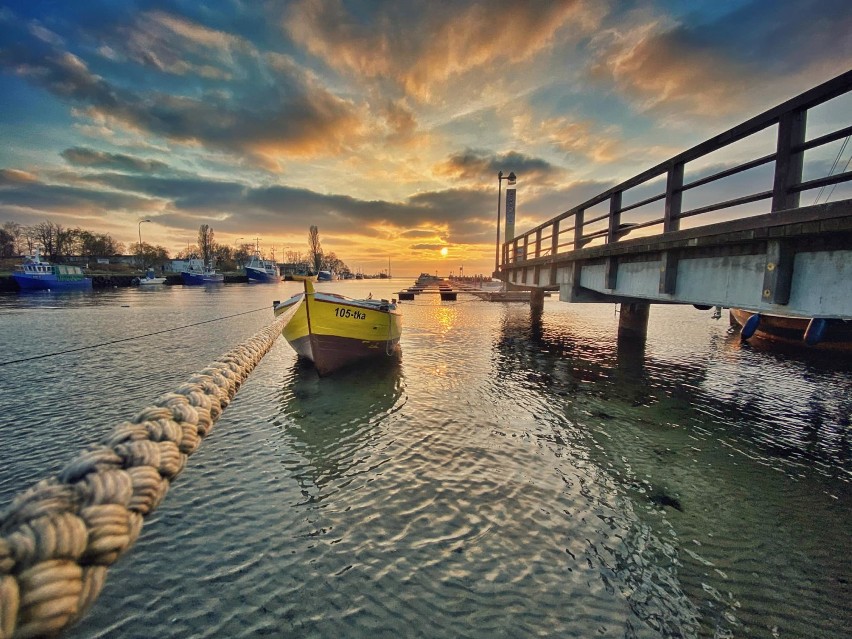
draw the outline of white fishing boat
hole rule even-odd
[[[166,277],[157,277],[153,269],[148,269],[144,277],[136,278],[136,283],[140,286],[163,285],[166,281]]]

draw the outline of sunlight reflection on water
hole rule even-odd
[[[291,636],[546,636],[665,637],[698,636],[841,636],[850,622],[850,547],[850,362],[743,347],[726,325],[690,308],[654,307],[646,342],[618,341],[613,306],[570,305],[548,300],[540,317],[523,304],[492,304],[460,298],[455,304],[424,295],[403,306],[402,356],[320,380],[280,339],[243,387],[145,528],[136,548],[113,568],[101,599],[71,637]],[[171,287],[160,293],[124,290],[68,299],[0,297],[0,331],[6,360],[93,344],[241,313],[239,317],[100,348],[0,368],[4,390],[0,400],[0,498],[5,505],[14,494],[60,467],[86,444],[271,321],[271,301],[292,295],[298,285],[225,286],[213,292]],[[389,297],[409,281],[323,284],[343,295]]]

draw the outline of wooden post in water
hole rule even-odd
[[[543,311],[544,303],[544,289],[535,288],[530,291],[530,306],[532,311],[539,314]]]
[[[628,336],[646,338],[650,304],[643,302],[640,303],[622,303],[620,307],[618,331],[619,338],[630,337]]]

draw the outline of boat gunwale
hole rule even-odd
[[[339,305],[391,314],[401,315],[401,312],[395,304],[379,300],[357,300],[352,298],[348,298],[334,294],[315,292],[313,301],[322,303]],[[286,308],[296,303],[305,297],[305,293],[298,293],[290,298],[279,303],[275,307],[276,310]],[[319,295],[333,295],[335,299],[331,300],[316,297]],[[381,308],[386,305],[388,308]]]

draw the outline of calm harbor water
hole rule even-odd
[[[605,305],[568,305],[549,298],[538,318],[526,306],[424,296],[403,304],[402,358],[324,379],[300,363],[282,337],[253,373],[146,525],[137,544],[112,570],[97,605],[68,637],[110,637],[843,637],[852,625],[852,463],[851,459],[852,363],[848,355],[829,357],[741,345],[726,323],[690,308],[653,307],[646,344],[617,342],[615,308]],[[298,283],[200,288],[123,289],[80,295],[0,295],[0,363],[147,334],[105,346],[0,367],[0,509],[27,486],[59,469],[82,448],[272,321],[271,303],[298,291]],[[322,283],[319,287],[351,296],[390,296],[412,280]]]

